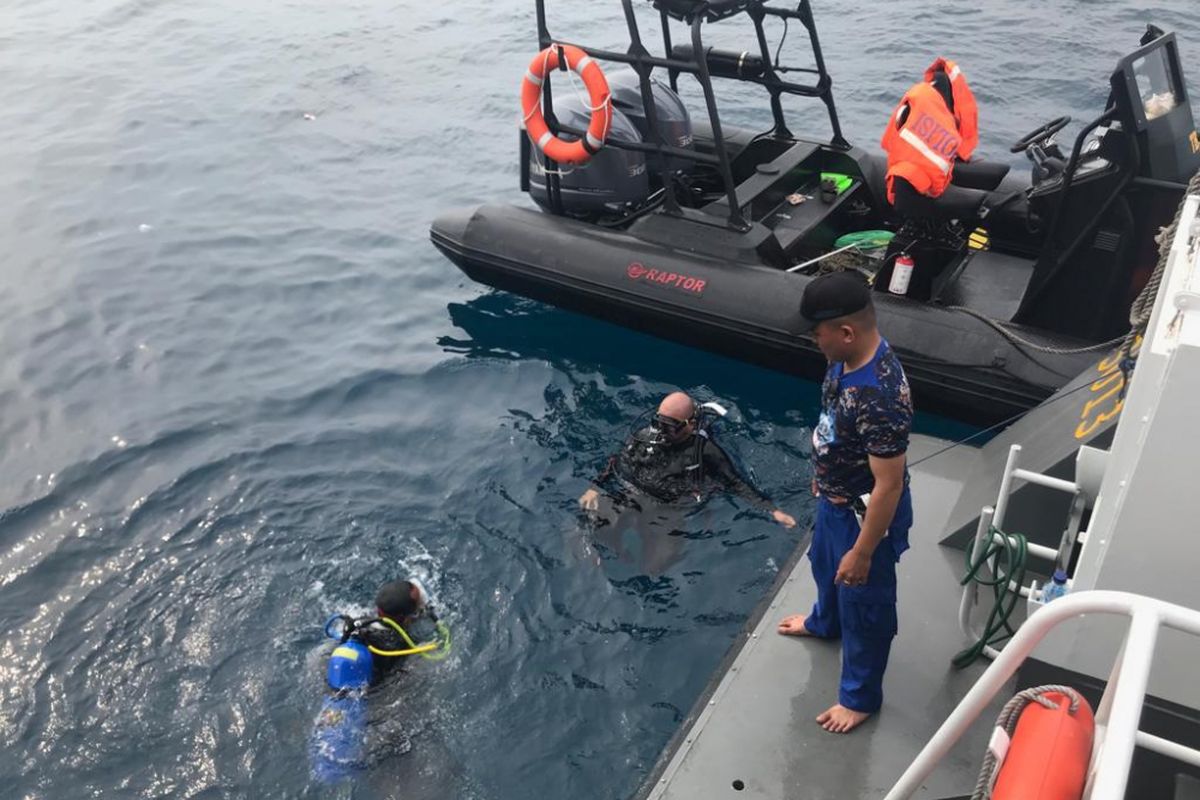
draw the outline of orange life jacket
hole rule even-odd
[[[886,183],[888,203],[895,203],[893,181],[895,177],[903,177],[919,192],[930,197],[939,197],[950,183],[953,164],[962,143],[955,120],[938,91],[928,83],[920,82],[911,87],[902,99],[890,118],[880,143],[889,156]],[[901,125],[899,121],[906,105],[909,110]]]
[[[973,94],[962,71],[954,61],[939,57],[925,70],[924,77],[927,82],[933,80],[935,72],[939,70],[944,71],[950,79],[954,108],[954,115],[962,142],[957,155],[961,160],[968,160],[978,145],[978,108]]]

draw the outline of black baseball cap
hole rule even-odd
[[[804,324],[802,330],[807,332],[819,322],[835,319],[859,312],[871,305],[871,290],[862,274],[853,270],[845,270],[821,275],[808,283],[803,292],[800,307],[800,313]]]

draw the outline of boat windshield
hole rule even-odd
[[[1169,112],[1177,106],[1178,101],[1171,70],[1167,61],[1167,48],[1160,47],[1134,60],[1133,69],[1141,101],[1147,120],[1153,120]]]

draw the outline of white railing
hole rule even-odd
[[[1135,594],[1110,591],[1089,591],[1067,595],[1042,607],[1028,619],[940,727],[889,792],[884,800],[904,800],[917,791],[943,758],[981,714],[1049,631],[1064,621],[1086,614],[1100,613],[1129,616],[1131,623],[1117,655],[1095,717],[1096,730],[1084,800],[1123,800],[1135,745],[1199,767],[1200,751],[1138,730],[1159,628],[1164,626],[1200,637],[1200,611]]]
[[[995,506],[985,506],[981,512],[971,552],[976,558],[996,535],[1004,535],[1003,526],[1014,480],[1021,480],[1072,495],[1068,520],[1057,549],[1033,543],[1025,544],[1028,554],[1048,560],[1056,566],[1067,563],[1076,544],[1085,542],[1086,534],[1080,530],[1084,511],[1095,501],[1108,452],[1085,446],[1080,448],[1076,460],[1076,481],[1070,481],[1019,468],[1019,461],[1022,447],[1014,443],[1010,448]],[[971,627],[971,613],[978,600],[979,584],[973,580],[964,587],[959,610],[959,627],[968,638],[979,639],[982,634]],[[1030,614],[1041,604],[1037,581],[1032,581],[1029,586],[1022,586],[1010,581],[1009,590],[1018,593],[1028,601]],[[986,656],[994,659],[999,651],[987,645],[983,651]]]

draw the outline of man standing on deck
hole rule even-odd
[[[897,632],[896,562],[907,547],[913,515],[905,460],[913,413],[908,383],[897,357],[878,330],[870,289],[857,272],[838,272],[819,277],[806,286],[801,303],[801,315],[812,327],[811,336],[830,363],[823,382],[821,415],[813,433],[814,493],[819,497],[810,558],[818,596],[810,614],[785,617],[778,627],[779,634],[842,640],[842,667],[838,702],[816,718],[826,731],[845,734],[882,707],[882,681],[892,641]],[[867,494],[866,509],[860,523],[856,508]]]

